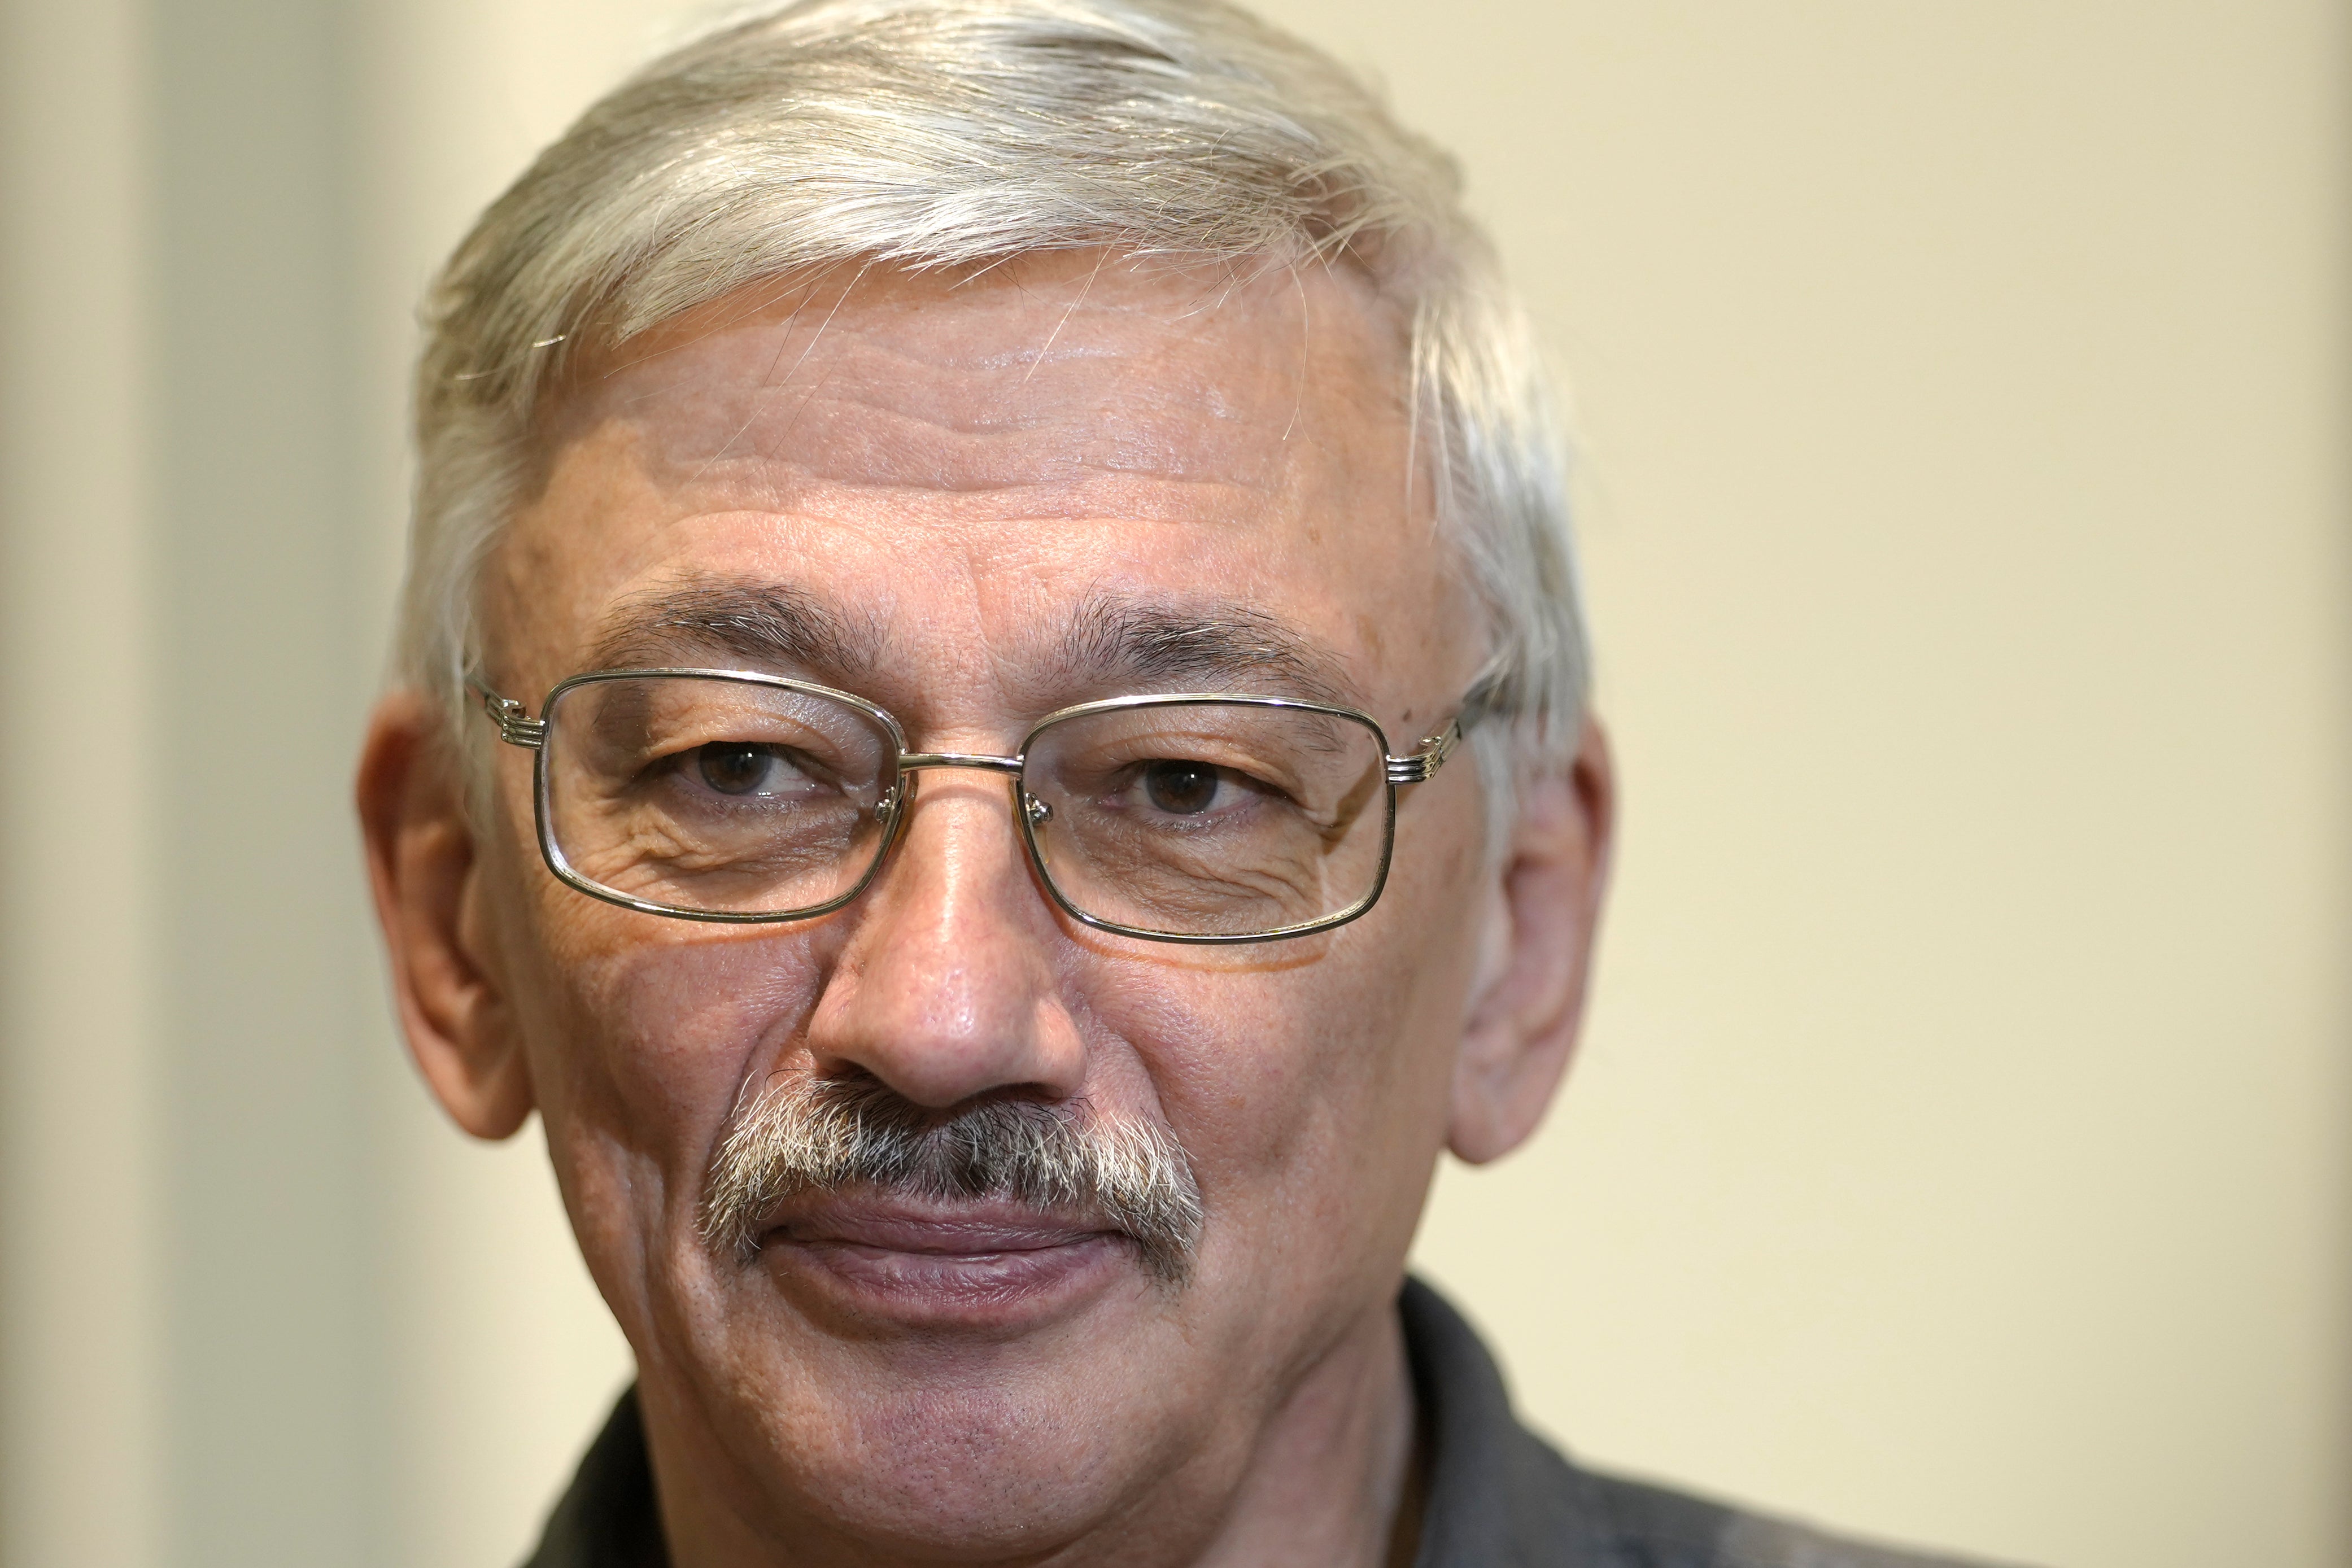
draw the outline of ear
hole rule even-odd
[[[1521,781],[1517,815],[1491,895],[1479,977],[1454,1072],[1449,1144],[1455,1155],[1471,1164],[1491,1161],[1517,1148],[1537,1127],[1564,1073],[1579,1030],[1612,841],[1615,786],[1605,735],[1588,718],[1572,762]]]
[[[388,950],[393,994],[409,1050],[436,1097],[461,1128],[478,1137],[499,1140],[516,1133],[533,1109],[533,1092],[511,1009],[487,957],[477,842],[464,806],[462,785],[430,702],[419,693],[397,692],[383,699],[372,716],[356,782],[356,798],[375,905]]]

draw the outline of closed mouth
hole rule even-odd
[[[759,1255],[866,1315],[933,1322],[1003,1322],[1049,1311],[1105,1282],[1138,1259],[1135,1242],[1127,1234],[1084,1217],[1052,1214],[1002,1199],[924,1200],[891,1197],[825,1197],[793,1203],[776,1215],[759,1239]]]

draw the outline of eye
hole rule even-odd
[[[788,769],[783,758],[772,747],[746,742],[721,742],[698,747],[698,768],[702,780],[719,793],[736,796],[777,792],[785,780],[778,777]]]
[[[1216,799],[1220,770],[1205,763],[1185,760],[1160,760],[1148,763],[1142,771],[1146,796],[1156,809],[1175,815],[1196,815],[1207,810]]]

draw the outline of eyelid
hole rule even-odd
[[[1273,798],[1297,805],[1296,795],[1277,783],[1239,769],[1220,765],[1209,765],[1219,789],[1230,789],[1240,794],[1259,799]],[[1149,806],[1148,781],[1140,770],[1148,762],[1129,765],[1135,769],[1133,779],[1118,793],[1138,796]],[[1165,812],[1171,821],[1195,820],[1216,813],[1211,810],[1198,813]],[[1239,810],[1237,805],[1217,809],[1223,810]],[[1150,806],[1154,811],[1164,811],[1163,808]]]

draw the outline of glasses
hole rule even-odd
[[[1434,776],[1480,712],[1475,698],[1409,755],[1391,756],[1378,723],[1357,710],[1284,698],[1219,693],[1123,696],[1064,707],[1034,724],[1013,756],[913,752],[891,714],[855,695],[790,678],[738,671],[661,668],[586,672],[557,684],[532,719],[520,704],[472,681],[504,742],[533,750],[536,835],[552,874],[583,894],[645,913],[704,922],[760,923],[809,919],[845,906],[875,880],[903,829],[922,771],[969,768],[1004,776],[1027,858],[1056,905],[1083,925],[1125,936],[1181,943],[1233,943],[1296,937],[1353,921],[1378,900],[1391,863],[1397,789]]]

